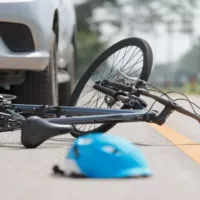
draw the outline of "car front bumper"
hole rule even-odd
[[[49,60],[49,55],[51,35],[51,30],[47,21],[41,19],[39,13],[39,4],[40,0],[14,0],[10,1],[6,0],[2,0],[0,3],[0,23],[12,23],[13,25],[18,24],[25,25],[30,31],[33,43],[31,50],[27,50],[11,48],[9,43],[17,33],[19,29],[12,31],[8,30],[4,37],[1,33],[6,29],[0,27],[0,69],[7,70],[33,70],[40,71],[45,69],[48,64]],[[12,43],[16,43],[14,47],[19,46],[17,43],[17,39]],[[5,37],[10,34],[6,42]],[[20,42],[24,42],[22,37]],[[19,38],[21,34],[18,34]]]
[[[0,39],[0,69],[22,70],[34,70],[39,71],[44,70],[47,65],[48,65],[49,59],[49,53],[45,51],[37,51],[25,53],[15,53],[10,51],[5,45],[1,38]]]

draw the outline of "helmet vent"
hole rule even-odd
[[[104,152],[112,154],[119,154],[119,152],[115,147],[108,145],[107,146],[103,146],[102,149]]]
[[[78,149],[78,147],[76,146],[74,146],[73,151],[74,151],[74,155],[78,158],[80,155]]]
[[[88,145],[92,143],[92,139],[90,138],[81,138],[78,140],[78,144],[81,145]]]

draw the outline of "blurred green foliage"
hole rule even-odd
[[[81,31],[79,32],[78,33],[78,37],[77,44],[78,52],[77,61],[79,65],[77,66],[79,66],[77,70],[78,76],[78,78],[82,75],[89,66],[91,63],[95,58],[104,48],[104,43],[100,42],[99,40],[99,36],[96,32],[88,31]]]
[[[193,24],[194,10],[196,6],[197,0],[183,0],[185,1],[177,0],[170,1],[168,0],[100,0],[84,0],[80,3],[75,4],[76,8],[78,28],[78,39],[77,43],[78,57],[78,77],[80,77],[94,59],[99,53],[105,49],[108,41],[104,41],[100,40],[101,34],[100,27],[104,24],[106,24],[116,28],[116,34],[126,27],[129,33],[126,35],[130,36],[134,36],[135,31],[147,32],[152,33],[157,33],[156,24],[162,24],[168,27],[168,31],[171,31],[170,26],[174,23],[181,25],[182,28],[179,30],[185,33],[189,33],[193,31]],[[103,14],[99,19],[95,19],[95,12],[101,10]]]
[[[198,41],[192,48],[181,57],[178,64],[178,68],[176,72],[177,75],[184,75],[182,74],[189,76],[193,76],[198,75],[198,74],[200,71],[200,44]]]

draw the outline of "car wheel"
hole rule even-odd
[[[43,104],[54,105],[58,105],[58,88],[57,75],[56,54],[57,50],[56,43],[56,38],[54,33],[52,33],[52,40],[50,52],[50,56],[49,63],[45,70],[40,72],[27,71],[26,74],[25,80],[21,85],[13,86],[13,92],[17,97],[16,103],[31,104]]]
[[[76,54],[74,46],[72,46],[72,50],[70,58],[71,58],[70,63],[66,66],[65,70],[69,73],[71,78],[69,82],[66,82],[59,84],[59,105],[64,106],[68,105],[69,99],[72,92],[74,88],[76,79],[75,69],[76,65]]]

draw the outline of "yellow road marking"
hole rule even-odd
[[[175,145],[181,150],[188,156],[199,164],[200,164],[200,145],[196,143],[187,137],[181,134],[175,130],[165,125],[159,126],[155,124],[149,124],[151,127],[157,131],[172,143]]]

